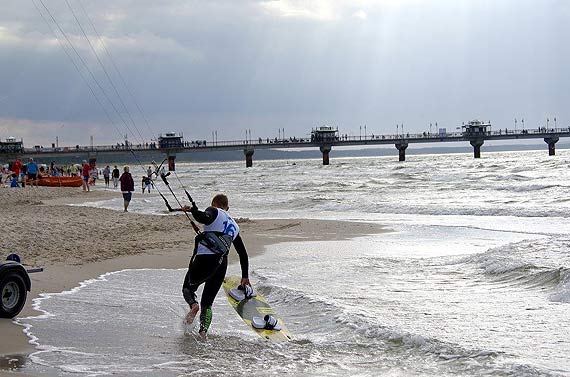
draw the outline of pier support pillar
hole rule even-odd
[[[332,146],[328,145],[321,145],[320,148],[323,158],[323,165],[329,165],[329,154],[332,149]]]
[[[544,141],[548,144],[549,156],[554,156],[555,154],[555,144],[559,141],[559,137],[557,136],[550,136],[552,137],[544,138]]]
[[[168,145],[159,149],[162,153],[166,154],[168,163],[168,171],[175,171],[175,161],[177,152],[183,152],[184,148],[180,146],[176,145]]]
[[[254,149],[251,147],[246,147],[248,148],[244,149],[244,153],[246,160],[246,167],[248,168],[253,166],[253,159]]]
[[[482,139],[472,139],[471,141],[470,139],[470,144],[473,146],[474,150],[474,158],[480,158],[481,154],[481,147],[484,143],[484,140]]]
[[[176,154],[174,153],[170,153],[170,151],[167,155],[168,163],[168,171],[175,171],[175,164]]]
[[[408,143],[404,142],[402,142],[395,144],[395,145],[399,152],[399,161],[405,161],[405,152],[408,146]]]

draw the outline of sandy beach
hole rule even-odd
[[[12,252],[19,254],[26,265],[45,267],[45,272],[32,274],[32,288],[25,307],[20,316],[36,315],[31,306],[33,298],[44,292],[58,292],[76,287],[81,281],[97,277],[104,273],[126,269],[147,268],[186,268],[193,246],[194,234],[184,215],[156,216],[71,205],[117,197],[121,193],[111,190],[107,191],[100,189],[85,193],[80,189],[28,187],[22,189],[0,188],[0,206],[2,213],[0,224],[4,232],[1,242],[3,253],[2,258]],[[239,218],[239,214],[234,214],[240,223],[241,233],[250,256],[255,256],[264,251],[265,246],[276,243],[305,240],[339,240],[385,231],[378,224],[343,222],[318,220],[259,220]],[[3,318],[0,322],[0,375],[5,373],[12,375],[14,371],[7,372],[15,364],[21,364],[33,349],[20,327]],[[237,255],[232,251],[231,262],[237,263]]]

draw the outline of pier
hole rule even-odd
[[[441,130],[437,133],[426,132],[411,134],[367,134],[359,136],[340,135],[338,129],[324,126],[312,130],[311,137],[300,138],[294,137],[286,138],[273,138],[225,141],[184,141],[182,134],[168,133],[159,137],[157,142],[141,144],[127,143],[114,145],[92,146],[57,147],[45,148],[41,147],[25,148],[22,143],[11,140],[5,143],[0,141],[0,157],[7,158],[22,157],[47,158],[81,154],[86,156],[94,164],[98,155],[109,153],[134,153],[144,160],[144,155],[150,152],[164,154],[168,159],[170,170],[175,169],[175,161],[177,153],[188,151],[209,152],[235,150],[243,151],[247,167],[252,167],[255,149],[312,148],[317,148],[322,152],[323,165],[328,165],[330,161],[330,154],[334,147],[354,146],[393,145],[398,152],[399,161],[405,161],[407,148],[412,144],[467,142],[473,147],[474,158],[480,158],[485,141],[508,140],[543,139],[547,146],[549,156],[555,156],[555,144],[563,137],[570,137],[570,127],[562,128],[544,128],[515,130],[511,129],[490,130],[492,125],[475,120],[463,125],[460,131],[450,133]]]

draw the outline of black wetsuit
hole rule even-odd
[[[192,257],[182,288],[184,298],[189,305],[196,303],[196,291],[201,284],[204,283],[204,289],[200,301],[201,312],[205,313],[206,309],[210,309],[217,294],[223,282],[227,268],[228,259],[227,255],[221,256],[218,254],[196,254]],[[239,256],[242,278],[248,278],[248,255],[244,244],[239,234],[232,242]],[[194,218],[200,223],[207,225],[212,224],[216,219],[218,215],[218,210],[214,207],[209,207],[203,212],[194,207],[190,210]],[[198,245],[196,241],[194,254]]]

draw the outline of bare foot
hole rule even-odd
[[[199,306],[197,303],[193,303],[195,304],[192,304],[191,309],[187,315],[186,314],[185,320],[187,324],[192,324],[196,316],[199,311]]]

